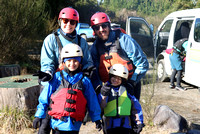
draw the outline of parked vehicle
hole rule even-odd
[[[162,22],[158,28],[155,37],[155,45],[154,43],[155,49],[155,54],[157,65],[157,74],[158,78],[160,81],[164,81],[170,78],[172,71],[170,64],[169,55],[164,50],[172,48],[175,42],[181,38],[180,35],[179,30],[182,23],[185,22],[189,23],[189,28],[190,30],[188,40],[189,45],[187,46],[186,61],[182,63],[185,67],[183,75],[183,80],[188,83],[194,85],[198,87],[200,87],[200,81],[198,77],[200,76],[200,23],[200,8],[196,8],[198,9],[191,9],[179,11],[174,12],[168,15]]]
[[[149,62],[153,64],[154,60],[154,52],[153,35],[153,27],[152,23],[150,26],[148,23],[144,18],[140,17],[128,17],[126,21],[126,34],[130,35],[130,36],[136,40],[138,44],[139,44],[146,55],[148,59]]]
[[[121,28],[120,24],[115,23],[111,23],[111,29],[113,30],[117,30],[117,29],[121,30],[121,32],[126,34],[126,31],[122,28]]]
[[[93,30],[90,26],[89,24],[85,23],[78,23],[78,25],[76,27],[77,34],[79,35],[87,41],[89,41],[95,39],[95,36],[93,34]]]

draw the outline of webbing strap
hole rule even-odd
[[[58,34],[56,30],[55,32],[53,32],[55,36],[56,40],[58,44],[59,52],[59,65],[61,62],[61,57],[60,57],[62,49],[63,48],[62,45],[60,38],[59,39]],[[72,39],[66,36],[61,32],[60,32],[63,37],[67,40],[72,41]],[[80,44],[81,36],[79,35],[77,35],[78,39],[78,44],[80,47]],[[75,43],[77,42],[72,42]]]
[[[63,46],[62,48],[61,42],[58,36],[58,33],[56,32],[54,32],[55,37],[58,44],[59,54],[58,62],[60,65],[61,61],[61,56],[60,58],[61,53]]]

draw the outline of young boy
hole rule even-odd
[[[104,119],[104,124],[106,128],[107,132],[107,134],[128,134],[134,129],[134,132],[131,133],[139,134],[142,130],[143,124],[143,115],[142,111],[141,106],[136,98],[128,93],[126,87],[125,88],[126,82],[128,78],[128,73],[129,73],[127,68],[121,64],[114,64],[111,68],[109,72],[109,81],[104,84],[104,85],[101,89],[101,93],[99,96],[101,107],[104,111],[105,121]],[[131,119],[135,121],[135,125],[136,129],[131,126]]]
[[[85,77],[81,71],[81,63],[83,56],[82,49],[78,45],[74,44],[69,44],[62,48],[61,58],[63,63],[64,69],[61,71],[56,73],[53,78],[44,89],[41,93],[39,98],[39,102],[35,116],[36,117],[33,123],[33,127],[37,129],[37,124],[46,117],[47,109],[48,107],[48,114],[51,118],[50,125],[53,130],[53,134],[78,134],[83,120],[85,115],[86,109],[87,108],[90,114],[92,121],[96,123],[96,128],[100,131],[102,127],[100,120],[101,120],[101,109],[97,99],[96,94],[89,78]]]

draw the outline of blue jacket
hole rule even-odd
[[[133,63],[136,67],[136,69],[131,79],[135,81],[136,83],[140,81],[141,78],[145,75],[149,68],[149,64],[146,56],[143,52],[141,48],[137,42],[132,38],[128,35],[123,33],[120,33],[119,41],[120,41],[121,48],[124,49],[128,56],[133,62]],[[98,55],[98,52],[96,48],[96,40],[93,44],[91,48],[91,54],[94,64],[97,69],[97,73],[99,73],[98,69],[100,61],[100,55]],[[115,31],[110,31],[109,37],[107,42],[105,43],[114,42],[116,37],[116,35]],[[99,80],[101,79],[99,78],[97,79]],[[98,82],[101,83],[100,81]],[[99,75],[97,76],[99,77]],[[96,85],[98,85],[97,83]]]
[[[48,83],[45,87],[41,93],[39,97],[39,103],[37,107],[37,110],[35,114],[35,117],[41,118],[45,118],[46,117],[47,109],[50,103],[50,97],[57,89],[60,85],[61,83],[62,77],[60,74],[60,72],[56,72],[52,80],[48,82]],[[90,81],[87,77],[84,77],[82,80],[84,88],[85,89],[83,93],[87,101],[87,107],[92,121],[94,122],[98,120],[101,120],[101,111],[96,94]],[[82,122],[78,121],[74,123],[72,123],[72,119],[70,117],[66,116],[65,118],[66,122],[56,119],[51,119],[51,127],[54,129],[56,126],[59,130],[64,131],[79,131],[81,126]],[[64,77],[69,83],[74,84],[79,81],[82,77],[83,74],[81,72],[76,74],[73,76],[72,77],[64,71],[63,70],[63,75]]]
[[[136,96],[130,95],[127,91],[127,96],[128,96],[132,103],[131,113],[134,115],[130,117],[134,120],[135,120],[136,125],[138,120],[139,121],[143,124],[143,115],[142,108],[139,102],[135,97]],[[116,116],[115,118],[110,117],[106,117],[107,129],[115,128],[118,127],[122,127],[131,129],[132,128],[131,125],[130,120],[128,116],[125,116],[124,119],[124,121],[121,120],[124,118],[120,117],[117,118]],[[99,102],[101,103],[102,99],[102,94],[99,94],[98,97]],[[117,89],[116,91],[116,86],[115,88],[113,88],[117,93],[118,91]],[[107,103],[109,98],[107,96],[106,101]],[[136,116],[137,120],[136,122],[135,118]],[[123,126],[121,126],[121,125],[123,121]],[[111,87],[112,89],[112,86]],[[118,88],[119,90],[119,87]]]
[[[172,69],[181,70],[183,70],[182,61],[182,56],[181,58],[180,54],[174,52],[171,54],[169,54],[169,57]],[[188,41],[185,41],[182,45],[182,46],[184,49],[184,51],[187,51],[188,43]]]
[[[59,53],[58,44],[56,40],[55,35],[52,33],[45,38],[41,51],[41,71],[46,72],[48,72],[52,74],[52,77],[59,65]],[[83,69],[87,68],[88,67],[93,65],[93,64],[90,52],[89,53],[89,48],[87,42],[82,38],[81,37],[80,46],[82,48],[83,54],[83,62],[82,60]],[[63,47],[68,44],[73,43],[71,42],[78,44],[78,38],[76,33],[76,38],[71,41],[67,40],[59,33],[63,31],[60,29],[57,30],[57,31],[59,39],[61,40],[61,43]]]

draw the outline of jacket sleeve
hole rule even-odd
[[[186,50],[187,52],[188,42],[189,41],[185,41],[182,46],[183,46],[185,52]]]
[[[120,36],[120,44],[122,48],[123,49],[124,49],[128,56],[133,62],[133,63],[136,67],[136,69],[131,79],[137,82],[139,82],[144,75],[145,75],[149,68],[149,64],[146,56],[143,52],[141,48],[137,42],[132,38],[129,36],[125,34],[121,33]]]
[[[90,52],[91,52],[91,56],[95,67],[96,67],[96,71],[93,73],[95,73],[94,77],[95,75],[95,80],[92,80],[94,88],[95,88],[99,85],[102,85],[102,83],[100,79],[99,72],[99,65],[100,61],[99,60],[99,56],[96,49],[96,40],[91,47]]]
[[[87,107],[91,118],[93,122],[98,121],[96,120],[101,120],[101,109],[98,101],[97,96],[92,85],[90,80],[86,77],[84,77],[83,82],[85,88],[84,89],[84,95],[87,101]]]
[[[91,53],[90,53],[88,44],[85,40],[81,38],[81,46],[83,53],[83,59],[82,63],[83,65],[83,69],[85,69],[91,66],[93,66],[93,61],[92,60]]]
[[[49,81],[47,85],[46,84],[40,95],[38,100],[39,102],[38,107],[37,105],[37,110],[35,114],[35,117],[41,118],[45,118],[46,117],[46,113],[47,109],[49,106],[51,94],[54,93],[57,87],[57,85],[59,85],[55,74],[53,78],[51,81]]]
[[[132,105],[131,111],[132,115],[136,115],[135,116],[131,118],[134,118],[135,122],[135,123],[139,124],[142,123],[143,125],[143,115],[142,108],[138,100],[132,95],[131,96],[128,92],[128,97],[131,99]]]
[[[40,59],[41,65],[41,71],[46,72],[48,71],[49,72],[53,75],[58,66],[58,60],[55,59],[57,59],[56,56],[55,50],[57,49],[56,47],[57,45],[55,44],[56,42],[55,36],[52,34],[51,34],[47,36],[44,41],[42,46],[41,53],[41,61]]]

